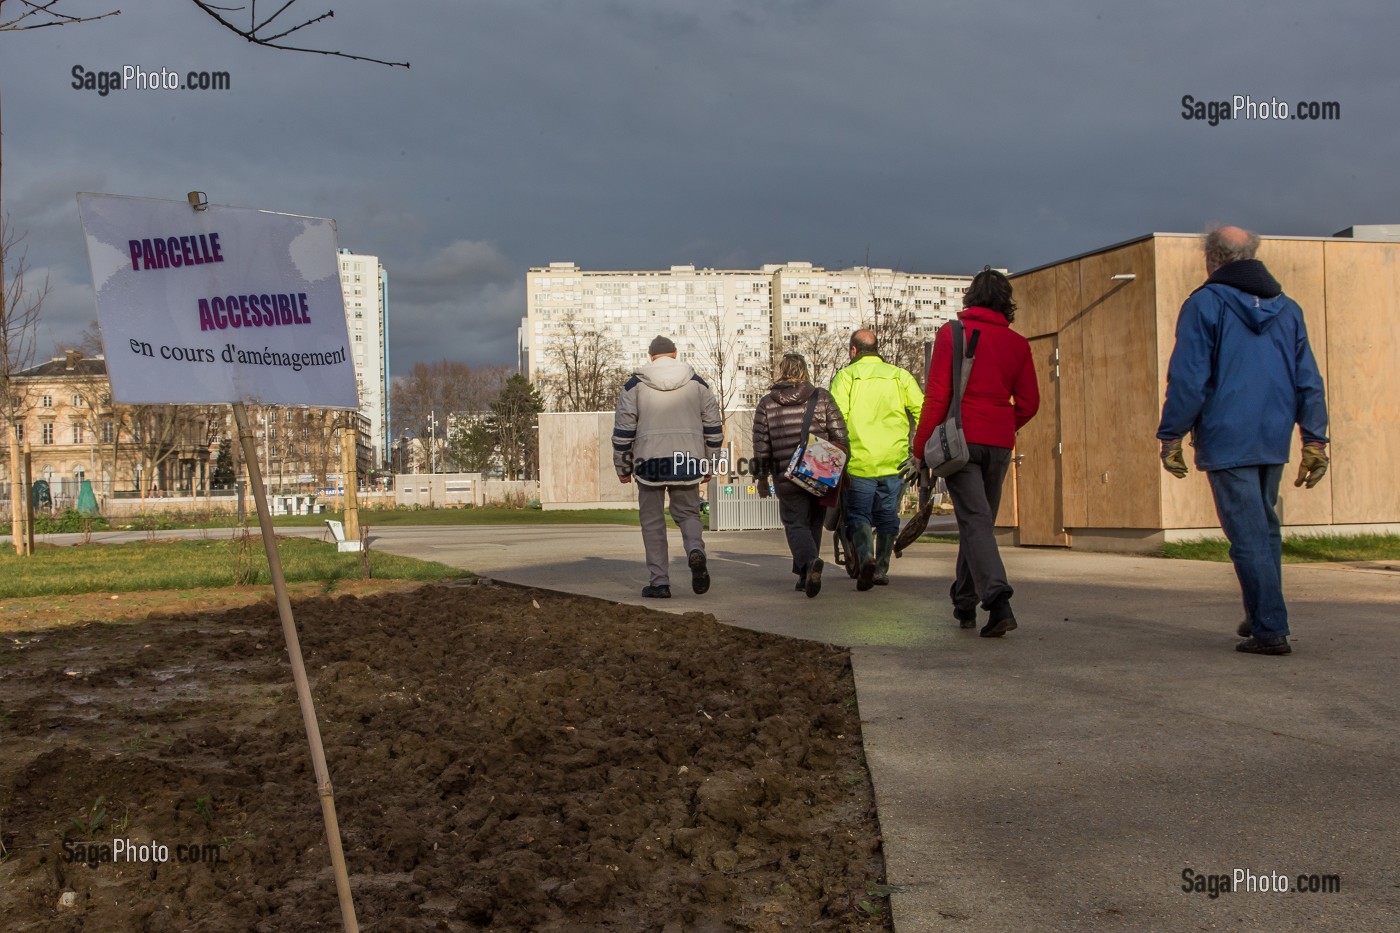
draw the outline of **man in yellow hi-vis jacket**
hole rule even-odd
[[[918,423],[924,394],[909,371],[886,362],[879,356],[875,334],[865,328],[853,332],[849,349],[851,362],[836,373],[829,388],[848,426],[851,448],[847,469],[848,483],[844,501],[847,526],[858,564],[857,589],[862,591],[887,583],[890,556],[899,526],[898,509],[903,487],[900,470],[909,457],[911,425]]]

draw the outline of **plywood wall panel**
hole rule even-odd
[[[1080,260],[1056,266],[1056,289],[1062,311],[1058,344],[1060,372],[1059,377],[1061,468],[1061,509],[1064,528],[1088,527],[1089,517],[1088,470],[1088,442],[1085,425],[1088,408],[1088,381],[1084,361],[1086,321],[1080,313]]]
[[[1326,296],[1325,242],[1321,240],[1282,240],[1265,238],[1261,244],[1258,255],[1281,285],[1287,295],[1295,300],[1302,308],[1311,346],[1325,383],[1330,385],[1327,347],[1328,311]],[[1281,488],[1278,510],[1283,525],[1325,525],[1334,522],[1333,488],[1328,477],[1312,490],[1293,487],[1302,441],[1296,429],[1290,451],[1290,465]]]
[[[1169,362],[1175,342],[1175,328],[1181,305],[1191,293],[1205,281],[1206,275],[1200,237],[1169,237],[1155,238],[1157,277],[1156,281],[1157,303],[1155,318],[1157,335],[1156,355],[1158,392],[1157,403],[1158,421],[1164,403]],[[1198,528],[1215,526],[1218,521],[1208,481],[1204,475],[1194,469],[1189,438],[1185,441],[1187,462],[1193,469],[1183,480],[1177,478],[1158,467],[1158,482],[1164,528]]]
[[[1016,277],[1012,282],[1014,299],[1017,305],[1015,329],[1029,339],[1055,333],[1059,328],[1061,309],[1056,286],[1060,267],[1056,266]]]
[[[1159,463],[1154,437],[1160,413],[1156,404],[1157,394],[1154,249],[1151,239],[1083,258],[1080,271],[1084,389],[1085,474],[1080,476],[1087,502],[1086,528],[1160,528]],[[1132,273],[1137,277],[1129,282],[1112,281],[1112,275]]]
[[[1400,458],[1400,245],[1336,241],[1325,244],[1328,381],[1333,463],[1325,484],[1331,483],[1334,522],[1341,523],[1400,522],[1400,482],[1396,482]]]

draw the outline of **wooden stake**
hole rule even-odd
[[[345,418],[346,429],[342,433],[342,457],[345,498],[344,530],[347,540],[360,541],[360,529],[358,515],[357,488],[358,481],[357,470],[357,443],[358,439],[357,420],[358,413],[347,412]]]
[[[12,541],[17,555],[24,556],[27,552],[27,536],[24,532],[24,523],[21,454],[15,427],[10,424],[9,450],[11,521]]]
[[[344,929],[348,933],[359,933],[334,805],[333,792],[313,703],[273,529],[258,459],[255,438],[243,403],[233,403],[233,410],[255,503],[285,640],[292,668],[295,685],[309,743],[335,879]]]
[[[32,445],[27,439],[24,444],[23,465],[23,491],[24,495],[22,508],[24,517],[23,524],[26,538],[27,554],[32,555],[35,551],[34,513],[33,492],[32,459]]]

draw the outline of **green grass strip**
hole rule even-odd
[[[1282,560],[1286,563],[1372,561],[1400,560],[1400,535],[1376,534],[1342,535],[1319,534],[1284,538],[1282,544]],[[1228,542],[1222,538],[1204,538],[1165,544],[1161,546],[1161,556],[1169,558],[1228,562]]]
[[[639,525],[638,512],[634,509],[543,510],[535,509],[485,508],[463,509],[411,509],[359,510],[360,524],[372,527],[438,525],[531,525],[604,524]],[[297,527],[322,526],[326,519],[343,520],[343,512],[324,514],[274,517],[274,525],[278,527]],[[231,519],[224,518],[223,527],[232,525]],[[252,515],[251,522],[256,526],[256,516]]]
[[[42,548],[32,556],[20,558],[11,550],[0,552],[0,598],[226,587],[237,585],[268,585],[271,581],[261,537],[254,533],[245,542],[229,539]],[[278,544],[284,575],[289,583],[360,578],[361,554],[338,552],[333,545],[305,538],[280,538]],[[468,572],[438,563],[379,553],[369,550],[371,573],[375,579],[417,580],[426,581],[471,577]]]

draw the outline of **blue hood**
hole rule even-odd
[[[1224,305],[1229,309],[1256,334],[1261,334],[1266,331],[1288,304],[1288,299],[1281,294],[1266,298],[1244,292],[1231,286],[1216,283],[1212,283],[1203,287],[1221,299]]]

